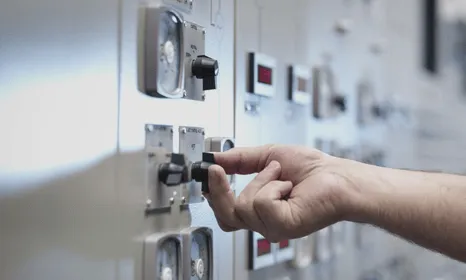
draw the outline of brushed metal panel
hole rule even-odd
[[[58,1],[40,0],[36,1],[3,1],[0,11],[0,124],[2,128],[0,145],[0,279],[16,280],[69,279],[116,279],[118,271],[118,233],[117,198],[115,190],[115,156],[117,141],[118,89],[117,14],[118,2],[109,0]]]

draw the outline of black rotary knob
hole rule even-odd
[[[345,97],[341,95],[338,95],[333,98],[333,103],[341,112],[345,112],[347,108],[347,104],[346,99]]]
[[[203,153],[203,158],[201,162],[196,162],[192,164],[191,169],[191,178],[197,182],[202,182],[202,192],[207,193],[209,193],[208,171],[208,168],[215,163],[214,155],[211,153]]]
[[[203,90],[212,90],[217,88],[216,83],[216,78],[219,72],[218,61],[209,57],[204,55],[200,55],[193,61],[192,68],[192,75],[199,79],[203,79]]]
[[[184,156],[180,154],[171,154],[171,162],[162,164],[159,169],[159,181],[163,183],[167,186],[176,186],[181,184],[186,181],[188,174],[188,170],[186,165]]]

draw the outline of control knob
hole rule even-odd
[[[347,104],[346,99],[345,97],[341,95],[336,95],[338,96],[333,97],[333,105],[337,107],[341,112],[345,112],[346,110]]]
[[[187,180],[188,174],[188,170],[185,161],[185,157],[181,154],[176,154],[171,154],[171,159],[169,163],[165,163],[160,165],[159,170],[159,180],[163,183],[168,186],[176,186],[181,184]]]
[[[192,66],[192,74],[197,78],[203,80],[203,90],[212,90],[217,88],[216,83],[216,78],[219,72],[218,61],[209,57],[204,55],[200,55],[193,61]]]
[[[211,153],[203,153],[203,157],[201,162],[196,162],[192,164],[191,169],[191,178],[197,182],[202,182],[202,192],[205,193],[209,193],[208,173],[208,169],[211,165],[215,164],[214,155]]]

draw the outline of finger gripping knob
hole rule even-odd
[[[209,167],[215,163],[214,155],[210,153],[203,153],[203,161],[193,163],[191,169],[191,178],[197,182],[202,182],[202,192],[207,193],[209,193],[208,170]]]

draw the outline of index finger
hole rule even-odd
[[[259,172],[263,170],[267,164],[267,161],[269,157],[271,147],[274,145],[263,145],[265,146],[252,147],[248,147],[234,148],[222,153],[215,153],[214,155],[216,164],[221,166],[227,174],[250,174]]]

